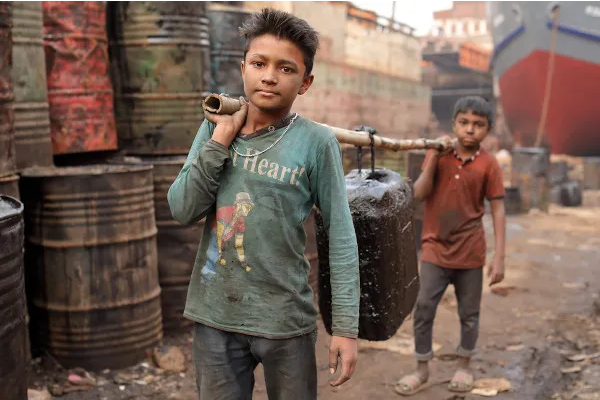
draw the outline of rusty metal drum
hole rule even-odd
[[[511,181],[511,186],[517,186],[520,192],[523,212],[528,212],[531,208],[536,208],[542,211],[547,211],[549,204],[549,189],[548,178],[550,166],[550,155],[549,150],[542,148],[516,148],[512,150]]]
[[[353,170],[346,177],[346,184],[351,212],[358,243],[360,278],[359,338],[374,341],[384,341],[394,335],[411,311],[415,303],[419,288],[418,262],[413,221],[413,193],[410,184],[397,173],[384,169],[375,169],[375,171],[364,171]],[[331,335],[332,319],[332,297],[330,281],[329,252],[328,234],[320,214],[317,213],[317,237],[319,260],[319,309],[327,332]]]
[[[157,2],[109,2],[109,29],[111,40],[112,73],[116,96],[115,103],[120,149],[131,155],[166,155],[187,154],[203,118],[202,102],[210,91],[210,58],[208,22],[206,15],[206,3],[200,2]]]
[[[52,146],[50,132],[49,108],[47,98],[47,86],[45,60],[43,41],[43,23],[42,2],[36,1],[13,1],[13,64],[12,77],[14,84],[14,121],[16,164],[17,169],[21,169],[36,166],[52,166],[53,162]]]
[[[238,29],[248,17],[253,14],[238,8],[224,6],[218,3],[212,3],[209,7],[208,15],[210,22],[210,31],[211,71],[211,84],[212,92],[219,93],[227,93],[232,97],[237,98],[244,95],[244,86],[241,73],[241,63],[244,57],[245,38],[240,35]]]
[[[162,318],[158,277],[152,166],[95,165],[97,166],[55,168],[31,168],[23,171],[21,178],[21,196],[25,205],[26,243],[25,265],[28,284],[32,346],[46,351],[65,367],[81,367],[91,370],[123,368],[134,364],[145,357],[145,351],[159,343],[162,338]]]
[[[12,52],[12,2],[2,1],[0,4],[0,174],[6,174],[15,170],[16,166],[14,142],[14,115],[13,110],[14,90],[11,72],[13,59]]]
[[[174,331],[181,328],[193,325],[191,321],[183,317],[188,288],[196,257],[204,228],[204,220],[197,223],[185,226],[173,219],[168,202],[167,195],[170,187],[183,167],[187,156],[138,156],[112,160],[111,163],[136,164],[151,164],[153,168],[155,213],[157,229],[158,266],[163,318],[163,327],[165,331]]]
[[[14,173],[7,174],[0,174],[0,195],[4,195],[13,197],[17,199],[21,198],[20,197],[19,190],[19,175]]]
[[[2,349],[2,360],[0,364],[0,399],[26,400],[27,396],[29,355],[28,336],[26,321],[26,306],[25,285],[23,263],[24,224],[23,219],[23,205],[17,199],[7,196],[0,195],[0,321],[0,345]]]
[[[51,134],[54,154],[82,153],[117,149],[117,138],[113,108],[113,90],[109,70],[108,46],[105,15],[106,2],[96,1],[43,1],[44,45],[50,115]]]

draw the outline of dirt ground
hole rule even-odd
[[[486,284],[483,297],[479,350],[473,361],[475,378],[507,378],[513,390],[496,395],[498,399],[600,399],[600,275],[596,271],[600,254],[600,192],[586,192],[584,207],[572,209],[552,207],[548,213],[532,212],[526,215],[508,217],[507,225],[506,276],[501,293],[494,294]],[[414,366],[412,355],[412,323],[409,319],[392,339],[379,343],[360,342],[358,369],[351,381],[337,389],[330,388],[327,356],[329,339],[321,325],[317,347],[319,378],[319,399],[372,400],[401,398],[394,391],[395,384],[402,375],[411,371]],[[165,337],[165,344],[178,346],[185,352],[187,369],[184,373],[171,373],[155,369],[151,360],[125,371],[106,371],[95,374],[96,386],[86,391],[69,393],[59,398],[67,400],[196,399],[191,360],[191,332]],[[458,342],[459,326],[453,289],[449,288],[438,310],[434,331],[434,340],[437,350],[432,366],[432,377],[429,387],[411,398],[418,400],[433,399],[449,400],[462,398],[473,399],[482,397],[471,394],[456,398],[445,388],[455,365],[452,352]],[[53,383],[63,383],[68,374],[47,357],[34,362],[29,388],[40,389]],[[258,367],[254,399],[267,400],[262,373]],[[490,218],[486,215],[485,220],[489,249],[494,245]]]

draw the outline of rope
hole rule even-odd
[[[370,143],[371,165],[371,171],[373,174],[375,167],[375,141],[374,136],[377,131],[373,128],[368,126],[360,125],[353,130],[360,132],[367,132],[369,135]],[[359,174],[362,172],[362,146],[357,146],[357,163]]]
[[[541,117],[535,143],[535,147],[540,147],[545,128],[551,93],[551,85],[554,72],[555,60],[555,54],[558,23],[559,7],[556,7],[553,11],[552,34],[551,44],[546,81],[545,92],[543,101]]]

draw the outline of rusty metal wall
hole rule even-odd
[[[11,73],[13,57],[12,54],[12,2],[2,1],[0,4],[0,174],[6,174],[15,170],[16,166],[14,145],[13,108],[14,94]]]
[[[2,359],[0,363],[0,399],[27,400],[29,352],[27,327],[26,322],[26,304],[23,259],[23,242],[24,236],[23,205],[16,199],[0,195],[0,322],[0,347],[2,351]]]
[[[210,89],[210,69],[209,24],[206,14],[206,2],[158,2],[109,2],[109,34],[111,38],[111,67],[116,96],[115,106],[120,148],[129,154],[187,154],[203,118],[202,102]]]
[[[211,91],[215,93],[225,93],[236,98],[240,96],[244,96],[244,86],[241,74],[241,64],[243,58],[245,43],[245,38],[240,36],[238,29],[251,13],[239,9],[225,8],[217,3],[213,3],[209,8],[208,15],[210,22],[211,75]]]
[[[53,157],[50,127],[45,57],[43,43],[43,23],[42,2],[36,1],[13,1],[13,65],[12,76],[14,84],[14,120],[16,163],[17,169],[21,169],[34,166],[53,166]]]
[[[158,344],[162,338],[162,318],[158,277],[152,166],[99,165],[95,166],[58,168],[31,168],[24,171],[21,177],[21,196],[25,205],[26,243],[25,259],[32,342],[34,349],[48,351],[63,367],[81,367],[91,370],[123,368],[132,365],[145,357],[145,350]]]
[[[21,198],[20,197],[19,190],[19,175],[11,173],[11,174],[0,175],[0,195],[5,195],[13,197],[17,199]]]
[[[110,79],[105,14],[106,2],[96,1],[43,1],[44,45],[50,114],[51,134],[54,154],[63,154],[113,150],[117,149],[117,141],[113,107],[113,91]]]

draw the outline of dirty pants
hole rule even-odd
[[[199,400],[251,400],[254,386],[254,371],[259,362],[263,364],[266,389],[269,400],[317,400],[317,378],[315,348],[317,331],[300,336],[287,339],[271,339],[224,331],[196,323],[194,332],[193,351],[196,379]]]
[[[467,269],[455,269],[445,268],[423,261],[421,265],[420,278],[420,287],[414,311],[414,328],[415,354],[418,361],[429,361],[433,358],[432,341],[433,325],[437,307],[448,285],[453,283],[457,299],[461,330],[460,344],[457,349],[457,355],[464,357],[471,357],[474,353],[479,331],[479,320],[482,291],[483,268]]]

